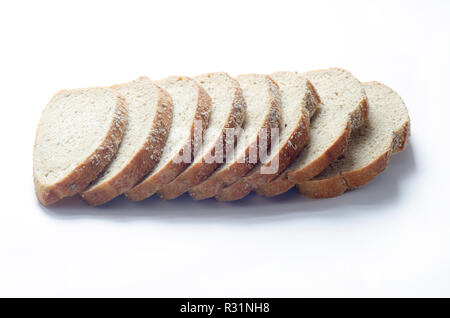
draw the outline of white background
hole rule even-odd
[[[78,1],[5,1],[0,4],[0,85],[1,116],[0,296],[250,296],[450,296],[450,230],[448,146],[450,72],[450,1],[307,1],[303,2],[285,1]],[[226,71],[233,75],[250,72],[268,73],[280,70],[304,71],[332,66],[347,68],[362,81],[378,80],[394,88],[405,99],[412,121],[412,138],[407,150],[393,158],[387,170],[367,186],[334,199],[311,200],[290,192],[277,198],[267,199],[253,195],[237,203],[195,202],[186,196],[166,203],[154,197],[136,205],[121,197],[100,208],[91,208],[75,197],[50,207],[41,207],[35,198],[32,182],[32,145],[40,113],[51,96],[60,89],[116,84],[144,75],[157,79],[171,75],[192,75],[214,71]]]

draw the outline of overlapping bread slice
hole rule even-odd
[[[368,120],[363,127],[355,131],[352,135],[346,152],[336,160],[319,175],[310,180],[297,185],[298,191],[309,197],[316,198],[323,198],[334,197],[342,194],[347,190],[360,187],[372,180],[386,168],[392,154],[403,150],[406,146],[410,130],[410,122],[407,110],[400,96],[390,88],[377,82],[363,83],[369,103],[369,111]]]
[[[279,88],[275,82],[267,75],[251,74],[237,76],[236,79],[241,87],[247,106],[247,112],[245,121],[241,132],[238,137],[236,146],[232,154],[227,152],[227,161],[220,167],[207,179],[203,182],[189,190],[190,195],[197,200],[213,197],[223,187],[233,183],[246,174],[258,162],[259,144],[260,137],[268,139],[266,135],[273,128],[278,128],[280,123],[280,108],[281,104]]]
[[[134,201],[142,200],[156,193],[156,191],[173,180],[183,171],[188,167],[192,160],[194,155],[194,149],[198,148],[194,143],[194,136],[202,136],[208,125],[211,105],[211,99],[205,89],[188,77],[180,77],[174,76],[156,82],[157,85],[166,90],[172,96],[173,102],[173,118],[171,127],[169,133],[161,158],[150,174],[142,181],[124,194],[129,198]]]
[[[280,194],[292,188],[296,183],[308,180],[320,173],[340,155],[345,151],[351,131],[358,128],[367,118],[367,100],[363,85],[350,73],[342,69],[332,68],[328,69],[308,72],[303,75],[313,84],[321,100],[321,104],[311,122],[309,140],[297,158],[289,165],[281,175],[266,183],[253,185],[244,179],[238,183],[234,184],[227,189],[228,193],[224,199],[234,200],[240,198],[250,193],[253,188],[257,193],[272,196]]]
[[[173,199],[181,195],[187,191],[192,187],[200,183],[213,173],[223,161],[225,152],[227,146],[225,142],[226,130],[229,128],[237,128],[241,127],[244,121],[246,112],[246,104],[240,87],[238,82],[225,73],[224,72],[204,74],[194,78],[207,92],[212,100],[209,124],[204,135],[201,148],[195,157],[191,165],[171,182],[159,189],[157,193],[162,199]]]
[[[172,121],[172,99],[168,93],[146,77],[142,77],[134,81],[112,87],[124,96],[128,104],[128,125],[121,144],[113,161],[105,168],[100,177],[91,184],[82,194],[82,198],[90,205],[97,205],[105,203],[128,190],[144,177],[159,161]]]
[[[263,183],[272,179],[287,167],[291,161],[295,159],[308,139],[309,132],[310,118],[315,112],[320,102],[320,100],[312,84],[303,76],[295,72],[277,72],[270,75],[279,86],[281,91],[281,124],[279,128],[277,143],[273,145],[270,153],[266,158],[262,158],[263,163],[259,163],[246,177],[233,185],[217,192],[217,199],[223,201],[235,200],[247,195],[253,184]]]
[[[44,205],[52,204],[64,197],[75,195],[84,189],[104,168],[111,161],[117,150],[122,139],[127,122],[127,109],[125,100],[118,92],[107,88],[92,88],[86,89],[62,90],[52,98],[42,113],[38,127],[35,142],[33,158],[33,170],[36,195],[40,203]]]

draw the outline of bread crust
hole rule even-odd
[[[410,122],[408,119],[399,130],[394,132],[390,146],[379,156],[366,166],[352,171],[342,171],[332,177],[314,180],[310,180],[296,185],[298,191],[302,194],[311,198],[329,198],[338,196],[349,190],[361,187],[374,179],[387,168],[389,162],[392,155],[404,149],[407,145],[410,134]],[[377,82],[364,83],[367,84],[383,85]]]
[[[198,148],[194,146],[194,137],[196,132],[194,130],[196,121],[202,121],[201,132],[199,132],[203,135],[208,126],[209,118],[211,107],[211,98],[204,88],[193,81],[198,89],[198,100],[196,109],[187,142],[181,147],[176,156],[175,156],[159,171],[135,186],[125,193],[128,199],[135,201],[143,200],[155,194],[160,188],[174,180],[177,176],[185,170],[190,164],[183,161],[176,160],[178,156],[182,157],[185,151],[190,150],[190,159],[192,160],[195,155],[194,150]]]
[[[122,170],[113,177],[81,193],[82,198],[90,205],[96,206],[107,202],[120,195],[131,188],[149,172],[158,162],[161,156],[163,147],[165,145],[172,120],[172,98],[166,91],[154,84],[157,88],[158,92],[158,99],[156,107],[156,113],[152,123],[151,129],[146,141],[129,162]]]
[[[215,196],[216,201],[226,202],[238,200],[243,198],[248,195],[252,191],[252,187],[250,183],[247,182],[243,179],[241,179],[229,186],[219,189],[219,190]]]
[[[214,145],[200,161],[192,164],[172,181],[161,188],[157,192],[159,197],[165,200],[174,199],[185,193],[192,187],[202,182],[216,170],[221,163],[215,162],[208,162],[207,158],[216,154],[214,150],[223,145],[223,153],[226,154],[226,144],[221,141],[226,139],[226,128],[237,128],[243,125],[246,114],[246,105],[240,85],[236,80],[232,79],[234,86],[234,93],[231,110],[228,116],[226,123],[223,127],[219,137],[216,141]]]
[[[194,200],[201,200],[214,197],[220,189],[235,182],[253,168],[257,163],[250,163],[250,157],[251,149],[257,149],[257,153],[259,154],[259,139],[260,133],[266,131],[270,132],[270,128],[279,127],[281,120],[281,101],[279,88],[275,81],[267,75],[266,76],[270,84],[270,108],[265,118],[263,123],[258,132],[256,139],[247,145],[243,155],[227,168],[211,176],[203,182],[193,187],[189,191],[189,193]],[[270,138],[267,139],[268,147],[270,144]]]
[[[259,187],[255,192],[265,196],[272,197],[283,193],[289,190],[297,183],[302,183],[311,179],[320,173],[342,154],[344,153],[347,148],[351,133],[353,131],[358,128],[367,120],[368,114],[368,105],[367,98],[363,97],[355,111],[350,114],[347,124],[343,132],[329,148],[324,153],[302,169],[293,171],[286,171],[277,178]]]
[[[392,151],[390,150],[381,155],[375,160],[368,165],[360,169],[352,171],[339,173],[336,175],[326,179],[310,180],[296,185],[298,191],[302,194],[311,198],[329,198],[339,196],[348,190],[357,188],[362,186],[374,179],[378,175],[385,170],[391,157]]]
[[[91,154],[70,173],[64,178],[55,184],[49,185],[42,184],[38,179],[35,172],[33,173],[34,177],[35,192],[39,202],[43,205],[49,205],[54,203],[65,197],[72,196],[85,189],[101,172],[111,161],[119,148],[123,136],[126,129],[128,116],[127,104],[123,96],[114,90],[117,97],[117,103],[111,123],[105,137],[94,152]],[[38,126],[35,142],[34,149],[36,149],[37,138],[39,130]],[[110,88],[102,88],[109,90],[114,91]],[[61,90],[55,96],[62,92]]]

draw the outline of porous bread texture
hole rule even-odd
[[[352,134],[348,147],[344,154],[336,160],[320,174],[309,181],[297,185],[297,189],[304,195],[314,198],[323,198],[334,197],[342,194],[347,190],[362,186],[372,180],[386,168],[392,154],[405,149],[410,131],[409,116],[406,108],[400,96],[387,86],[376,82],[363,83],[369,102],[369,111],[368,120],[365,125]]]
[[[149,172],[159,161],[172,121],[172,99],[168,93],[146,77],[142,77],[134,81],[112,87],[122,94],[128,102],[128,125],[118,151],[113,161],[108,165],[99,178],[92,183],[82,194],[82,198],[90,205],[98,205],[108,202],[131,188]]]
[[[269,156],[255,167],[248,175],[231,186],[225,189],[221,189],[217,193],[216,198],[220,201],[227,201],[239,199],[247,195],[253,187],[267,182],[274,178],[289,165],[290,162],[295,159],[308,139],[310,118],[315,112],[320,102],[320,99],[311,83],[303,76],[295,72],[277,72],[270,75],[273,80],[279,85],[281,92],[281,123],[279,133],[279,140],[277,144],[273,145]]]
[[[238,82],[225,73],[221,72],[201,75],[194,78],[207,92],[212,99],[210,119],[208,128],[205,132],[201,148],[195,157],[193,163],[174,180],[160,189],[157,193],[162,199],[173,199],[181,195],[194,186],[205,180],[223,161],[227,146],[225,142],[226,129],[241,127],[246,115],[246,104],[240,87]]]
[[[321,104],[311,122],[309,141],[295,161],[278,177],[258,188],[257,193],[269,196],[277,195],[289,190],[297,183],[307,181],[320,173],[340,155],[345,151],[351,132],[360,127],[367,118],[367,99],[363,86],[350,72],[337,68],[328,69],[308,72],[304,74],[314,86],[321,99]]]
[[[85,89],[62,90],[53,97],[42,112],[36,135],[33,158],[33,170],[35,190],[39,202],[44,205],[49,205],[65,197],[75,195],[88,186],[111,160],[116,153],[123,136],[127,122],[127,109],[125,100],[118,92],[108,88],[91,88]]]
[[[238,135],[237,142],[234,151],[226,154],[227,161],[220,167],[207,179],[203,182],[189,190],[189,193],[194,199],[199,200],[213,197],[221,188],[234,182],[247,173],[258,162],[259,142],[259,136],[266,134],[272,128],[279,127],[280,119],[280,94],[278,85],[267,75],[255,74],[246,74],[235,77],[241,87],[247,106],[246,118],[240,135]],[[270,138],[267,140],[270,145]]]
[[[190,163],[194,155],[194,134],[202,135],[208,125],[211,103],[211,99],[206,91],[193,80],[187,77],[173,76],[156,82],[159,86],[168,91],[173,100],[173,119],[171,127],[161,159],[148,176],[141,182],[125,193],[128,198],[134,201],[142,200],[154,194],[157,190],[177,177]],[[200,131],[194,131],[194,129],[200,129]]]

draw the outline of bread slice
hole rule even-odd
[[[387,86],[376,82],[363,83],[369,103],[369,113],[367,123],[358,130],[353,133],[346,152],[336,160],[319,175],[313,179],[297,185],[299,192],[311,198],[326,198],[338,196],[350,189],[360,187],[372,180],[386,168],[392,154],[405,149],[410,131],[410,119],[406,108],[400,96]]]
[[[172,119],[172,99],[168,93],[146,77],[142,77],[134,81],[112,87],[125,97],[128,103],[128,126],[125,132],[122,143],[113,161],[108,165],[99,178],[92,183],[82,194],[82,198],[90,205],[98,205],[108,202],[131,188],[147,174],[158,162],[165,144]]]
[[[187,191],[192,187],[204,181],[223,161],[225,151],[227,147],[225,143],[226,129],[241,127],[244,121],[246,113],[246,104],[240,87],[238,82],[225,73],[209,73],[193,78],[202,86],[203,86],[212,99],[210,119],[208,128],[205,132],[201,148],[190,166],[171,182],[163,187],[157,192],[160,197],[164,199],[173,199],[181,195]]]
[[[208,124],[211,104],[211,99],[205,89],[199,85],[193,80],[187,77],[180,77],[174,76],[156,82],[157,85],[168,91],[172,98],[174,103],[173,108],[173,120],[165,146],[160,160],[150,174],[141,182],[125,193],[128,198],[134,201],[142,200],[156,193],[156,191],[173,180],[183,171],[187,168],[193,159],[195,146],[194,143],[194,135],[198,134],[202,135]],[[195,132],[194,129],[200,129]]]
[[[36,195],[40,203],[44,205],[52,204],[64,197],[75,195],[89,185],[112,159],[116,152],[122,139],[127,123],[127,111],[125,99],[116,91],[106,88],[92,88],[86,89],[62,90],[52,98],[42,113],[38,127],[34,147],[33,170]]]
[[[310,128],[309,141],[300,154],[286,169],[281,175],[266,183],[253,185],[244,179],[228,190],[229,194],[224,193],[223,198],[232,200],[243,197],[253,189],[258,193],[268,196],[278,195],[290,189],[298,182],[303,182],[310,179],[318,174],[345,151],[351,131],[358,128],[367,118],[367,101],[363,86],[350,72],[336,68],[307,72],[304,75],[313,85],[321,99],[321,104],[311,122]]]
[[[278,128],[280,124],[280,108],[281,104],[279,87],[268,75],[250,74],[237,76],[236,78],[242,89],[247,106],[247,112],[242,133],[239,135],[236,146],[232,155],[227,153],[227,161],[211,175],[208,179],[188,191],[194,199],[199,200],[214,197],[218,190],[226,185],[232,184],[249,171],[258,161],[259,143],[259,137],[262,136],[267,139],[267,134],[271,128]]]

